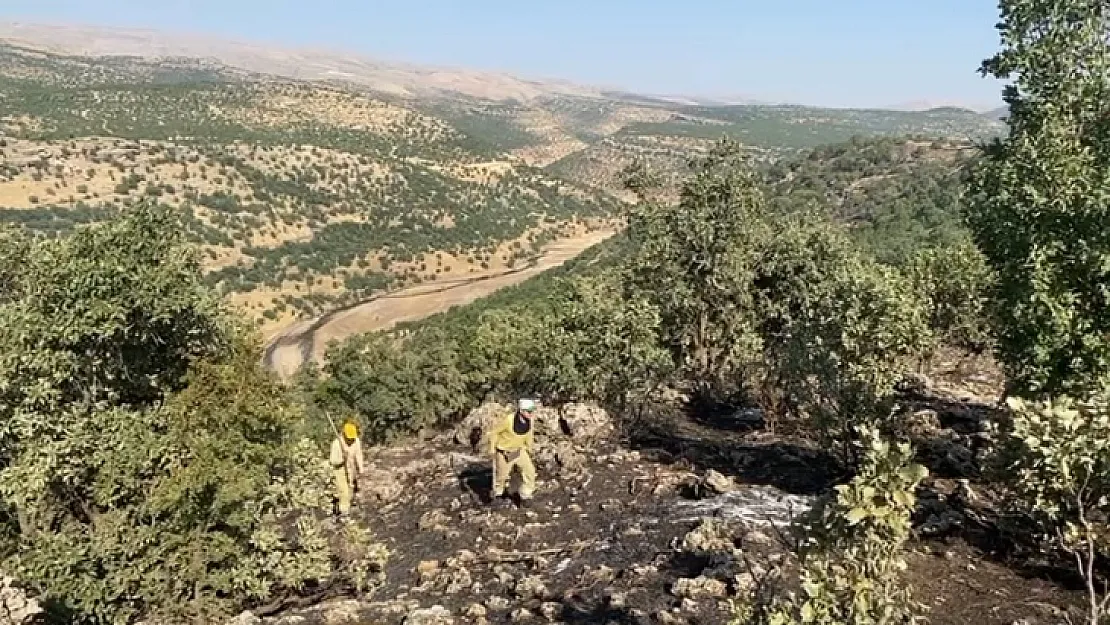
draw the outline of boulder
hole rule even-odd
[[[702,576],[695,578],[680,578],[672,585],[671,594],[679,598],[695,600],[705,598],[723,598],[727,596],[727,586],[723,581]]]
[[[570,441],[560,440],[551,442],[537,443],[536,456],[534,460],[545,472],[558,475],[571,475],[581,471],[585,467],[586,459],[584,455],[578,451]]]
[[[704,490],[713,494],[724,494],[732,491],[736,489],[736,484],[731,478],[727,477],[715,470],[709,469],[700,482]]]
[[[559,422],[564,433],[572,438],[577,442],[585,442],[594,441],[611,435],[615,429],[612,419],[604,409],[592,403],[569,403],[562,407]]]
[[[467,445],[473,448],[480,448],[486,433],[489,432],[494,422],[513,410],[511,406],[494,402],[489,402],[481,405],[471,411],[455,428],[453,434],[453,439],[456,444]]]
[[[452,625],[454,621],[451,612],[441,605],[436,605],[430,608],[417,609],[410,612],[403,621],[404,625]]]
[[[249,610],[241,613],[235,617],[227,621],[225,625],[259,625],[262,623],[262,619]]]
[[[36,600],[15,585],[15,581],[9,577],[0,575],[0,608],[3,612],[4,617],[0,622],[6,625],[20,625],[38,622],[44,617],[44,611]]]

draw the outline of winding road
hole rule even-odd
[[[560,265],[611,236],[614,231],[595,231],[579,237],[558,240],[547,246],[536,262],[521,268],[469,277],[436,281],[378,295],[329,312],[314,318],[298,322],[279,331],[266,344],[263,355],[263,364],[283,379],[291,378],[309,359],[322,364],[329,342],[343,340],[353,335],[385,329],[398,323],[417,320],[468,303]]]

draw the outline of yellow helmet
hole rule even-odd
[[[352,439],[356,438],[358,434],[358,430],[356,425],[352,422],[348,422],[343,425],[343,434],[345,438]]]

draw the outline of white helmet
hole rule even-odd
[[[536,401],[532,399],[518,399],[518,410],[524,412],[533,412],[536,408]]]

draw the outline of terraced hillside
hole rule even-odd
[[[502,152],[485,148],[445,121],[395,103],[329,87],[257,77],[214,65],[187,61],[154,64],[135,59],[79,59],[4,46],[0,54],[0,219],[50,234],[101,218],[141,200],[155,201],[180,207],[186,231],[203,246],[209,279],[273,330],[301,314],[349,303],[383,288],[512,267],[533,257],[552,239],[583,234],[606,220],[616,206],[614,200],[585,187],[559,180]]]

